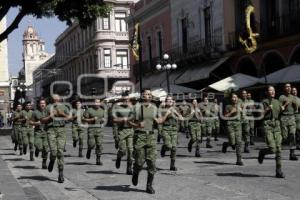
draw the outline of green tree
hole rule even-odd
[[[11,24],[7,26],[6,30],[0,33],[0,42],[6,39],[10,33],[14,31],[18,26],[25,15],[31,15],[36,18],[49,17],[57,16],[59,20],[64,21],[70,26],[74,21],[78,21],[81,27],[84,28],[92,23],[97,17],[102,16],[102,17],[107,16],[111,9],[109,5],[102,0],[0,0],[0,21],[8,13],[11,8],[18,8],[19,12],[14,19]]]

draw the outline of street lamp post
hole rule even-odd
[[[17,89],[18,92],[19,90],[21,94],[21,98],[18,99],[19,103],[23,104],[24,103],[25,103],[26,92],[31,92],[32,90],[32,88],[26,86],[24,82],[19,82],[21,83],[17,86],[16,90]]]
[[[169,71],[177,69],[177,64],[174,63],[172,64],[169,63],[169,56],[168,54],[164,54],[163,56],[163,60],[162,60],[156,65],[156,69],[160,71],[161,70],[165,70],[166,72],[167,86],[167,90],[168,94],[170,93],[170,89],[169,76]]]

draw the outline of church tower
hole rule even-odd
[[[24,64],[25,80],[25,85],[28,86],[32,85],[33,81],[32,79],[34,70],[48,59],[49,59],[50,55],[49,54],[45,52],[45,44],[39,37],[37,32],[32,26],[28,26],[23,35],[23,60]]]

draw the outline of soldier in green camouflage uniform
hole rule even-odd
[[[35,127],[34,130],[35,139],[34,137],[35,145],[35,156],[38,157],[40,151],[41,153],[42,151],[42,160],[43,158],[42,165],[42,169],[47,169],[48,146],[48,141],[47,134],[45,130],[45,126],[42,122],[41,124],[41,119],[45,117],[46,113],[45,114],[46,104],[46,99],[45,101],[42,97],[38,102],[38,108],[35,110],[34,110],[32,115],[31,124]]]
[[[94,105],[86,110],[84,113],[83,117],[83,121],[88,123],[89,125],[88,130],[87,128],[88,140],[88,149],[86,154],[86,158],[90,160],[91,152],[95,147],[96,149],[96,165],[104,165],[101,161],[102,148],[103,138],[103,131],[104,123],[107,118],[107,112],[101,103],[100,99],[95,98],[97,99],[94,100]]]
[[[127,168],[126,172],[128,175],[132,175],[133,150],[133,136],[134,132],[133,128],[128,121],[129,120],[133,121],[132,120],[134,119],[133,112],[133,107],[128,96],[128,94],[123,94],[123,102],[119,103],[120,104],[115,104],[112,111],[113,118],[113,122],[117,125],[118,141],[118,150],[116,162],[115,164],[117,169],[120,168],[121,160],[123,156],[127,154]]]
[[[229,142],[225,142],[223,143],[222,152],[226,153],[228,145],[229,146],[236,150],[237,161],[236,164],[242,166],[243,164],[242,160],[241,147],[242,134],[241,119],[241,112],[242,112],[239,104],[238,103],[238,97],[235,93],[231,93],[231,103],[225,106],[225,116],[227,132],[229,137]]]
[[[291,94],[291,86],[289,83],[285,84],[284,89],[285,94],[280,96],[279,99],[282,105],[282,111],[280,119],[281,123],[281,127],[282,131],[283,139],[288,139],[290,150],[290,160],[298,160],[298,159],[295,154],[296,144],[296,140],[295,136],[296,132],[296,127],[295,112],[297,109],[297,105],[295,97]]]
[[[181,119],[182,117],[177,111],[174,105],[174,101],[172,97],[168,96],[165,100],[165,108],[161,109],[160,115],[161,115],[160,119],[160,123],[162,123],[162,135],[164,143],[162,146],[161,151],[161,156],[164,157],[166,151],[171,151],[170,158],[171,159],[170,168],[171,171],[177,171],[177,168],[175,167],[176,153],[177,140],[178,132],[178,124],[179,118]]]
[[[295,98],[297,100],[295,100],[297,104],[297,110],[295,111],[296,127],[296,149],[299,150],[300,150],[300,99],[297,95],[297,89],[298,88],[294,87],[292,89],[292,94]]]
[[[30,161],[34,161],[34,155],[33,157],[34,151],[34,129],[31,123],[30,123],[32,116],[32,107],[31,102],[26,102],[25,105],[25,109],[21,111],[20,118],[22,122],[22,127],[23,143],[23,152],[26,156],[27,151],[27,147],[29,143],[30,157]]]
[[[214,140],[217,141],[218,141],[218,136],[220,132],[220,125],[219,114],[220,108],[219,110],[218,100],[216,99],[214,99],[214,102],[212,106],[213,106],[212,110],[213,120],[212,131],[214,136]]]
[[[144,89],[142,93],[143,103],[144,104],[138,103],[134,106],[134,110],[135,126],[136,127],[134,135],[134,158],[135,160],[133,170],[132,182],[135,187],[138,183],[138,178],[139,174],[142,169],[145,162],[147,163],[147,169],[148,173],[147,182],[146,192],[152,194],[156,193],[152,186],[153,181],[156,170],[156,166],[155,164],[157,155],[156,152],[156,138],[153,129],[154,123],[158,122],[157,115],[157,107],[153,104],[151,104],[152,96],[150,89]]]
[[[210,142],[211,140],[212,131],[214,119],[213,117],[214,115],[213,110],[214,112],[213,104],[212,104],[208,101],[208,97],[204,97],[203,101],[200,105],[200,110],[202,114],[203,118],[202,127],[202,136],[206,136],[207,137],[206,148],[212,148],[212,146]]]
[[[73,103],[75,108],[72,111],[72,131],[73,143],[73,147],[76,148],[77,144],[78,141],[79,143],[79,150],[78,155],[79,157],[83,157],[82,151],[83,151],[84,136],[85,130],[83,126],[82,120],[83,116],[84,110],[82,107],[82,105],[80,99],[76,99]]]
[[[58,180],[59,184],[64,182],[63,170],[64,168],[64,154],[63,154],[65,142],[66,142],[66,137],[65,122],[72,119],[72,115],[70,115],[70,112],[66,105],[63,104],[59,95],[54,94],[52,97],[52,104],[47,105],[45,112],[45,116],[41,122],[45,124],[48,140],[50,151],[50,161],[48,167],[48,172],[52,172],[56,158],[57,158],[57,164],[59,172]]]
[[[191,152],[193,144],[196,143],[196,146],[195,157],[200,157],[200,149],[201,137],[201,133],[202,129],[201,128],[202,114],[199,108],[198,107],[198,103],[196,99],[193,99],[192,103],[192,107],[190,110],[188,117],[189,127],[189,131],[191,138],[188,144],[188,151]]]
[[[269,86],[268,89],[268,98],[263,100],[264,111],[263,116],[263,125],[265,136],[266,142],[268,146],[268,148],[262,149],[259,151],[258,162],[262,165],[265,155],[271,154],[275,154],[276,168],[276,177],[279,178],[284,178],[284,174],[282,173],[281,166],[281,154],[282,138],[280,124],[279,117],[281,110],[281,106],[280,102],[276,99],[275,98],[275,90],[273,86]]]
[[[187,104],[185,100],[184,99],[182,103],[179,107],[180,114],[181,114],[184,119],[184,120],[181,121],[181,127],[183,131],[186,135],[186,138],[189,138],[189,122],[187,118],[188,115],[190,111],[190,107]]]
[[[255,103],[252,99],[252,97],[251,93],[248,92],[247,94],[247,98],[249,105],[247,108],[248,108],[247,115],[249,118],[253,118],[254,117],[253,112],[250,111],[254,109],[255,109]],[[250,145],[254,145],[254,141],[255,125],[255,120],[253,119],[249,119],[249,123],[250,129],[249,128],[250,140]]]
[[[23,139],[21,127],[20,115],[22,110],[22,105],[18,103],[15,111],[12,116],[13,126],[13,132],[12,137],[15,144],[14,150],[17,151],[17,148],[19,145],[20,155],[23,155]]]
[[[247,91],[245,90],[243,90],[241,94],[241,99],[239,99],[239,104],[241,107],[242,111],[241,116],[242,134],[242,138],[244,142],[244,153],[250,153],[249,147],[250,133],[250,124],[247,115],[247,109],[246,109],[249,102],[248,103],[247,96]]]

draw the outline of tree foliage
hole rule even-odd
[[[27,15],[31,15],[36,18],[49,17],[57,16],[59,20],[64,21],[70,26],[74,21],[78,21],[81,27],[84,28],[92,23],[97,17],[102,16],[107,16],[110,10],[110,6],[102,0],[0,0],[0,21],[8,13],[11,8],[18,8],[19,12],[16,16],[12,23],[8,26],[4,32],[0,33],[0,42],[7,38],[10,33],[17,28],[23,17]]]

